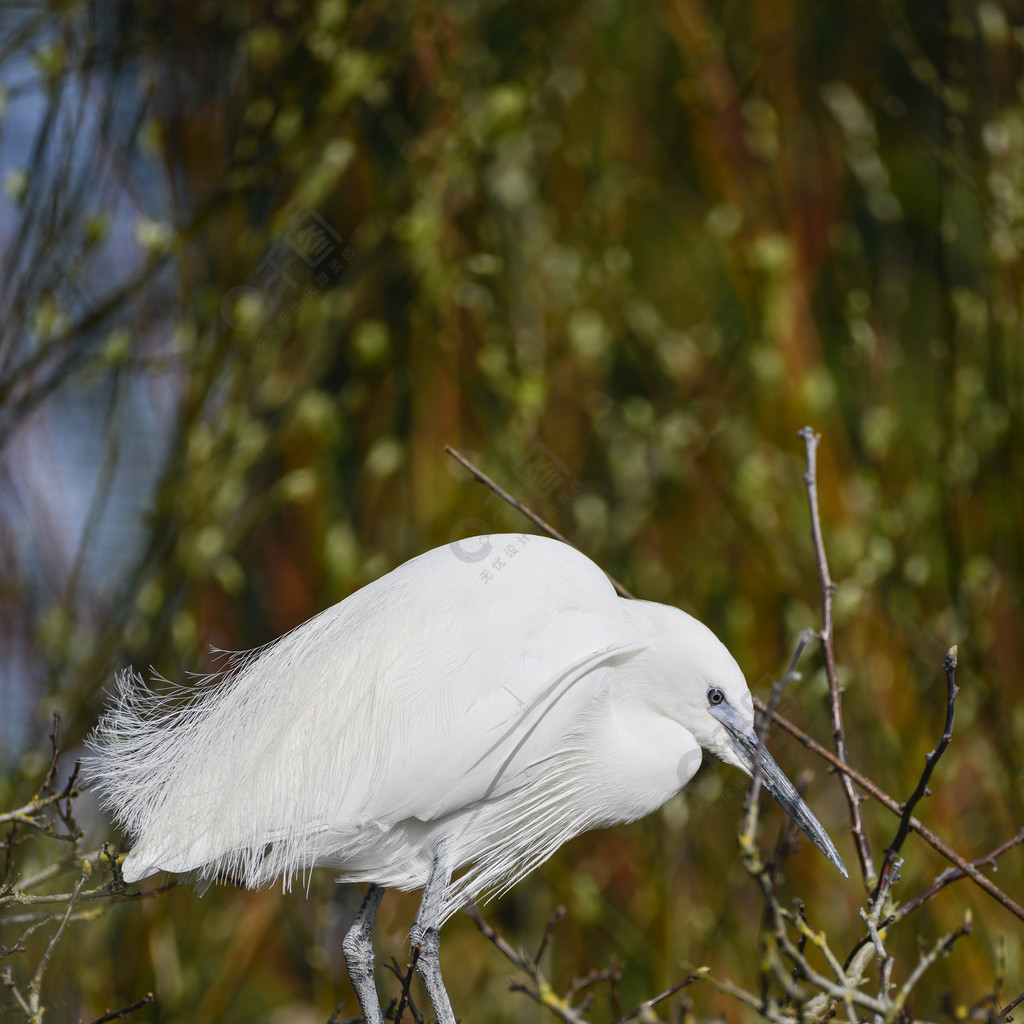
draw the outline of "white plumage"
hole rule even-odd
[[[579,832],[644,816],[680,790],[699,768],[702,747],[749,772],[754,758],[751,700],[738,665],[709,630],[677,608],[618,598],[603,572],[580,552],[558,542],[525,534],[480,538],[487,568],[448,545],[420,555],[311,619],[266,648],[235,658],[226,672],[194,688],[157,695],[130,671],[119,676],[116,699],[94,731],[89,769],[101,782],[106,802],[135,843],[122,868],[128,883],[162,870],[212,877],[224,872],[253,888],[321,865],[333,869],[340,880],[411,889],[424,886],[443,849],[445,876],[431,927],[435,929],[465,901],[511,885]],[[839,857],[807,807],[765,768],[766,784],[835,863]],[[451,871],[466,865],[471,868],[449,883]]]

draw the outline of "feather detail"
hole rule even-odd
[[[465,826],[470,816],[507,798],[538,800],[538,813],[555,814],[541,801],[542,779],[565,761],[568,738],[607,678],[608,670],[647,646],[620,611],[622,604],[597,566],[567,546],[532,537],[490,585],[483,586],[476,566],[458,560],[444,547],[407,563],[264,648],[230,657],[226,670],[189,688],[166,684],[156,693],[133,671],[119,674],[114,700],[91,737],[86,772],[99,779],[105,804],[136,843],[124,863],[125,879],[132,882],[159,870],[196,872],[202,880],[225,874],[252,888],[281,877],[287,889],[294,875],[325,864],[345,877],[410,888],[422,885],[441,829]],[[494,856],[499,839],[470,828],[458,864]],[[475,876],[486,886],[507,875],[507,870],[483,867]],[[536,596],[528,605],[509,605],[508,599],[526,590]],[[515,643],[503,642],[511,615],[516,620]]]

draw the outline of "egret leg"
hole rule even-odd
[[[410,933],[413,960],[426,988],[438,1024],[456,1024],[454,1013],[443,982],[439,958],[439,920],[450,880],[453,867],[447,854],[447,843],[442,841],[435,854],[416,921]]]
[[[373,923],[385,890],[376,884],[370,884],[356,917],[342,944],[347,970],[358,999],[364,1020],[368,1024],[383,1024],[383,1017],[375,985],[371,934]]]

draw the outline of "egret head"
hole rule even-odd
[[[758,766],[762,787],[771,795],[837,869],[847,876],[847,871],[833,843],[811,810],[759,739],[755,729],[753,701],[740,668],[726,648],[710,630],[697,620],[676,609],[666,609],[667,615],[661,622],[663,670],[672,673],[680,723],[688,729],[702,748],[751,776]],[[654,617],[659,618],[666,613],[655,612]]]
[[[752,720],[732,706],[721,687],[708,687],[706,696],[709,713],[725,728],[730,756],[723,758],[750,774],[758,767],[762,786],[780,805],[820,850],[843,875],[848,877],[845,867],[834,845],[817,818],[761,742],[754,728]]]

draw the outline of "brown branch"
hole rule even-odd
[[[545,931],[533,960],[534,965],[539,967],[540,962],[553,934],[554,929],[557,925],[566,915],[566,907],[559,905],[549,917]]]
[[[936,748],[927,755],[924,769],[913,792],[904,805],[896,834],[886,850],[879,885],[872,899],[877,900],[882,883],[896,858],[910,830],[909,822],[914,808],[921,799],[929,792],[928,783],[936,765],[952,739],[956,697],[958,690],[955,681],[955,670],[957,662],[957,649],[954,645],[946,655],[943,666],[946,679],[947,693],[946,719],[943,733]]]
[[[552,537],[572,547],[577,547],[572,542],[524,504],[510,494],[464,456],[450,445],[445,445],[445,451],[468,470],[476,480],[484,484],[505,501],[524,515],[540,529]],[[634,598],[633,594],[613,577],[607,574],[610,581],[619,595],[625,598]]]
[[[869,778],[845,763],[793,723],[776,712],[772,716],[773,721],[813,753],[829,763],[834,768],[849,778],[872,797],[898,816],[902,814],[902,806]],[[1024,922],[1024,909],[977,869],[916,818],[910,817],[910,828],[1015,916]],[[759,710],[766,710],[765,705],[755,696],[754,703]]]
[[[574,983],[567,996],[558,996],[545,977],[539,966],[526,955],[512,947],[505,938],[482,917],[474,904],[466,909],[481,932],[510,962],[528,976],[533,985],[527,985],[515,979],[510,981],[510,990],[523,992],[540,1005],[545,1006],[552,1014],[568,1024],[588,1024],[580,1009],[572,1005],[572,996],[586,985],[611,976],[608,971],[600,972]]]
[[[816,453],[820,438],[809,426],[798,432],[805,442],[806,470],[804,477],[810,514],[812,543],[814,547],[822,600],[822,629],[820,634],[830,695],[830,711],[836,756],[846,765],[849,760],[842,714],[841,694],[833,642],[832,601],[836,586],[830,577],[821,526],[817,492]],[[866,888],[870,891],[875,888],[876,876],[862,817],[859,799],[848,776],[843,775],[842,784],[849,808],[851,825],[850,832],[854,840]]]
[[[639,1004],[632,1010],[617,1019],[613,1024],[622,1024],[650,1010],[655,1005],[698,980],[700,976],[694,973],[688,973],[686,977],[659,994]]]
[[[572,980],[563,998],[565,1002],[572,1006],[573,1001],[578,994],[599,983],[606,981],[615,986],[621,977],[621,965],[614,959],[608,968],[595,969],[582,976]],[[593,1001],[593,993],[587,993],[581,1001],[577,1011],[582,1014],[588,1011]]]
[[[948,868],[939,875],[928,888],[899,908],[891,918],[894,922],[902,919],[912,912],[947,886],[966,877],[967,873],[957,868]],[[994,866],[996,859],[1004,853],[1024,842],[1024,829],[1021,829],[1017,834],[988,853],[970,862],[977,869],[987,866]]]
[[[1016,997],[1001,1010],[998,1012],[998,1016],[1009,1024],[1014,1018],[1009,1016],[1013,1009],[1021,1003],[1024,999],[1024,992],[1022,992]]]

